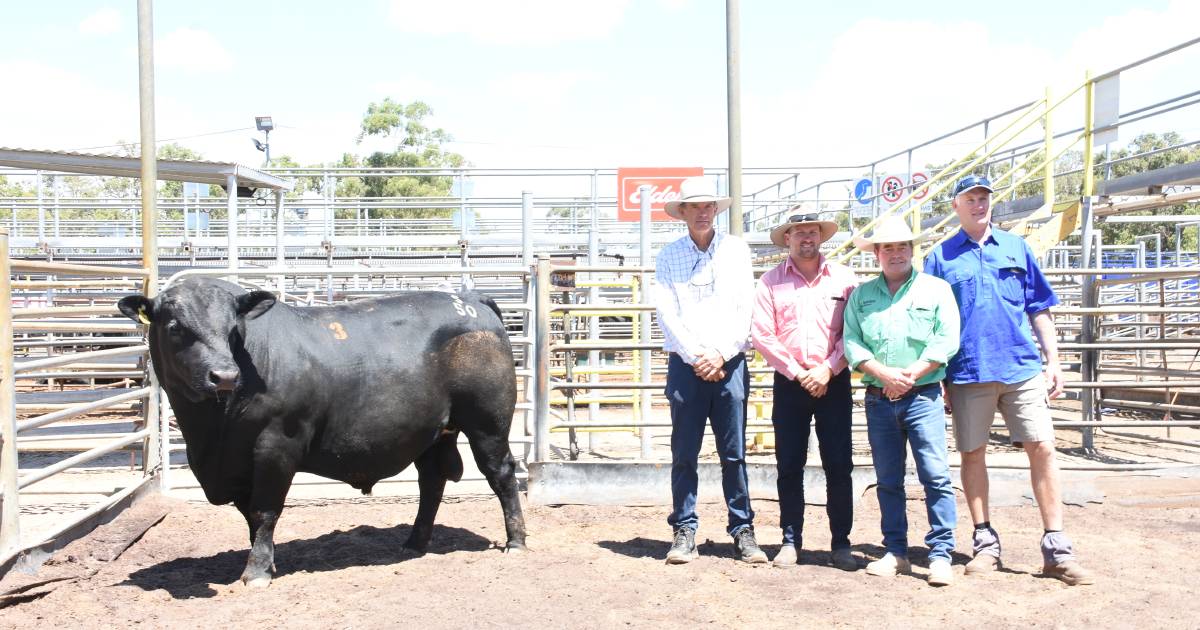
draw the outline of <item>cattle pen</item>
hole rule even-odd
[[[1095,559],[1102,582],[1084,597],[1035,581],[1037,532],[1025,456],[995,433],[988,445],[996,516],[1010,526],[1011,569],[993,579],[962,583],[940,598],[914,589],[910,579],[884,584],[828,571],[822,533],[803,551],[804,566],[785,572],[736,565],[721,530],[719,468],[708,439],[701,468],[702,572],[664,572],[671,424],[662,390],[666,356],[651,297],[654,252],[684,233],[678,224],[651,221],[651,190],[637,189],[639,222],[616,221],[615,169],[254,169],[227,163],[158,161],[158,179],[221,184],[225,199],[162,199],[151,214],[134,199],[0,199],[0,367],[0,576],[11,581],[0,592],[5,627],[41,623],[60,605],[68,626],[120,625],[142,621],[279,625],[282,609],[317,627],[337,615],[353,626],[389,618],[434,626],[476,627],[489,611],[495,625],[688,625],[736,621],[769,627],[819,624],[842,613],[860,621],[893,604],[912,616],[885,617],[878,625],[935,625],[995,597],[1009,604],[998,625],[1130,625],[1193,626],[1200,613],[1186,570],[1200,514],[1200,251],[1185,251],[1181,235],[1200,228],[1194,214],[1148,215],[1176,234],[1173,253],[1158,239],[1105,243],[1102,227],[1143,218],[1133,213],[1196,203],[1200,196],[1200,161],[1115,178],[1090,160],[1071,173],[1013,166],[1057,155],[1078,141],[1092,157],[1090,108],[1083,129],[1051,122],[1056,107],[1081,104],[1105,75],[1085,79],[1069,97],[1042,99],[964,128],[981,147],[907,191],[908,199],[855,218],[826,247],[865,279],[879,272],[866,257],[843,251],[850,238],[890,212],[939,237],[952,232],[944,191],[962,172],[1008,165],[1009,180],[997,196],[996,222],[1032,241],[1062,304],[1054,308],[1068,394],[1052,405],[1068,521],[1084,558]],[[312,475],[298,475],[280,529],[280,578],[266,594],[248,595],[236,586],[246,533],[232,508],[207,505],[184,456],[185,445],[149,363],[144,328],[118,315],[116,299],[197,276],[224,277],[298,307],[332,305],[408,291],[478,290],[496,299],[511,343],[519,393],[509,442],[523,488],[533,553],[519,558],[492,553],[504,534],[483,476],[469,465],[462,484],[449,488],[429,554],[412,558],[399,549],[415,513],[416,475],[410,470],[382,482],[371,497]],[[847,175],[920,159],[925,143],[868,164],[811,174],[785,169],[745,169],[768,184],[741,199],[750,211],[737,227],[754,251],[756,276],[780,261],[765,231],[797,204],[836,216],[857,201],[836,193]],[[773,544],[777,519],[769,366],[752,352],[746,457],[762,540]],[[457,198],[338,198],[331,183],[342,177],[431,176],[541,184],[554,194],[472,198],[460,184]],[[132,176],[143,167],[138,158],[0,149],[0,165],[39,180],[67,175]],[[863,557],[881,554],[860,381],[854,378],[855,550]],[[1133,124],[1156,112],[1197,104],[1194,91],[1122,113],[1112,125]],[[823,473],[814,456],[806,472],[809,504],[824,503]],[[287,197],[300,177],[324,180],[321,196]],[[381,209],[453,211],[412,221],[383,217]],[[1007,137],[1002,129],[1041,125],[1045,138]],[[1044,188],[1032,197],[1017,197],[1020,185],[1041,178]],[[806,611],[782,619],[760,600]],[[824,515],[810,508],[809,531],[822,532]],[[715,603],[695,607],[687,592],[698,589]],[[729,171],[711,167],[703,171],[728,187]],[[124,220],[90,218],[98,209],[117,210]],[[913,500],[908,517],[921,523],[922,505]],[[956,562],[966,559],[970,545],[960,541]],[[512,574],[537,575],[513,587]]]

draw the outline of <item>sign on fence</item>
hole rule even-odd
[[[664,212],[666,201],[678,199],[681,182],[688,177],[703,176],[703,167],[673,167],[633,168],[623,167],[618,169],[617,177],[618,189],[617,218],[621,221],[640,221],[640,201],[637,189],[643,184],[651,186],[649,193],[651,199],[652,221],[667,221],[674,220]]]

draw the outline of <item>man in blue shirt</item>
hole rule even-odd
[[[969,511],[974,523],[974,556],[965,569],[968,575],[990,572],[1001,566],[999,537],[989,522],[986,447],[995,413],[1000,410],[1014,444],[1022,444],[1030,462],[1031,482],[1045,530],[1041,543],[1045,573],[1070,585],[1091,584],[1094,578],[1076,561],[1069,538],[1062,532],[1063,514],[1053,430],[1047,399],[1062,395],[1063,376],[1057,353],[1057,337],[1049,308],[1059,302],[1024,239],[991,226],[991,183],[984,177],[968,176],[956,183],[952,205],[963,229],[931,252],[925,260],[925,272],[945,279],[953,289],[961,320],[961,348],[947,366],[947,386],[957,448],[961,456],[961,477]],[[1035,334],[1046,356],[1045,368],[1033,339]]]

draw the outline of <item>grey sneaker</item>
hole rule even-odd
[[[666,564],[685,564],[690,562],[698,557],[698,553],[695,546],[695,533],[692,529],[685,527],[680,527],[674,530],[674,538],[673,543],[667,555],[666,560]]]
[[[749,526],[734,534],[734,543],[735,551],[739,560],[753,564],[766,563],[768,560],[767,555],[759,548],[753,531]]]

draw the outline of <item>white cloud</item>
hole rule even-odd
[[[196,72],[223,72],[232,69],[234,61],[232,56],[212,34],[206,31],[188,28],[181,28],[167,34],[155,41],[155,64],[160,67]]]
[[[425,0],[392,0],[389,19],[401,32],[436,35],[462,34],[488,43],[538,45],[578,40],[603,38],[613,30],[623,17],[630,0],[528,0],[521,2],[501,2],[494,0],[442,0],[436,3]]]
[[[86,17],[79,25],[78,29],[80,33],[92,35],[106,35],[118,32],[121,29],[122,21],[120,13],[114,8],[108,7],[99,10]]]

